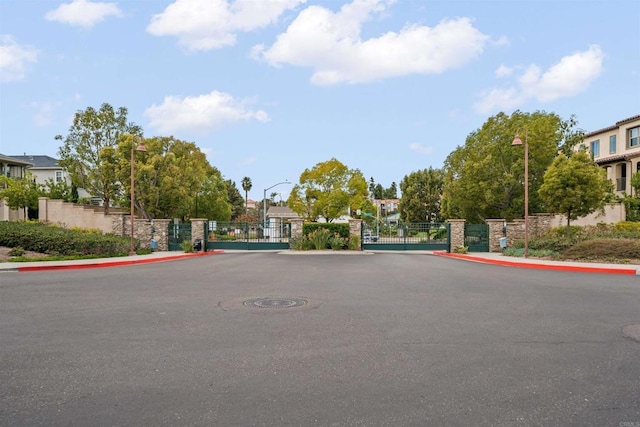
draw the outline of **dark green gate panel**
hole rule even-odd
[[[362,246],[363,250],[392,250],[399,251],[422,250],[444,250],[449,251],[450,247],[450,228],[448,223],[400,223],[396,225],[383,225],[379,227],[363,227],[362,236]]]
[[[183,241],[191,241],[191,223],[170,223],[168,227],[168,247],[169,251],[179,251],[183,250],[182,245]]]
[[[465,224],[465,230],[464,235],[465,245],[468,249],[469,252],[489,252],[489,228],[488,224]]]
[[[273,222],[265,224],[260,223],[238,222],[223,222],[209,221],[207,228],[206,249],[213,249],[242,250],[284,250],[289,249],[289,241],[291,230],[290,224],[286,223]]]

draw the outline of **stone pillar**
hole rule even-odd
[[[464,235],[465,219],[451,219],[447,221],[450,225],[450,252],[453,252],[456,248],[460,247],[464,247]]]
[[[169,223],[172,221],[169,219],[154,219],[152,222],[152,226],[154,227],[154,231],[152,235],[152,239],[156,240],[157,246],[156,251],[168,251],[169,249],[168,241],[169,237],[168,231]]]
[[[302,238],[303,236],[303,229],[304,219],[300,218],[290,218],[289,221],[291,225],[291,238]]]
[[[489,227],[489,252],[501,252],[500,240],[503,236],[504,238],[503,229],[506,223],[504,219],[487,219],[486,222]]]
[[[192,244],[194,244],[197,239],[200,239],[202,246],[202,251],[206,251],[205,242],[205,223],[209,220],[200,218],[191,219],[191,234]]]
[[[362,221],[363,220],[359,219],[350,218],[349,221],[349,227],[350,231],[349,233],[350,237],[355,236],[356,236],[361,239],[362,233]]]

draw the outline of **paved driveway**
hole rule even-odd
[[[640,344],[623,336],[622,327],[640,322],[640,277],[527,270],[471,263],[425,255],[402,254],[298,256],[248,252],[129,267],[57,272],[0,274],[0,425],[338,425],[551,425],[640,426]],[[299,308],[248,308],[242,302],[263,297],[292,298],[308,302]]]

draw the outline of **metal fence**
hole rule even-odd
[[[449,225],[445,223],[399,223],[392,225],[372,225],[364,224],[363,228],[362,239],[364,249],[393,250],[449,250]]]
[[[209,249],[250,249],[254,250],[267,249],[285,249],[289,247],[289,241],[291,233],[291,228],[290,224],[278,221],[272,221],[265,224],[261,223],[243,222],[228,222],[208,221],[206,229],[206,235],[207,241],[205,246]]]

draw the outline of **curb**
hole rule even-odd
[[[29,266],[19,267],[15,269],[7,270],[7,271],[30,272],[42,271],[61,270],[72,270],[98,268],[103,268],[125,266],[161,262],[206,256],[221,254],[224,252],[220,250],[213,250],[215,251],[192,253],[186,253],[181,255],[160,257],[145,259],[107,261],[77,264],[67,264],[47,265]]]
[[[569,265],[562,265],[538,263],[529,263],[514,261],[510,261],[490,259],[468,255],[434,251],[434,255],[480,263],[503,266],[534,269],[549,270],[577,272],[609,274],[640,275],[640,272],[635,268],[616,268],[596,267]]]

